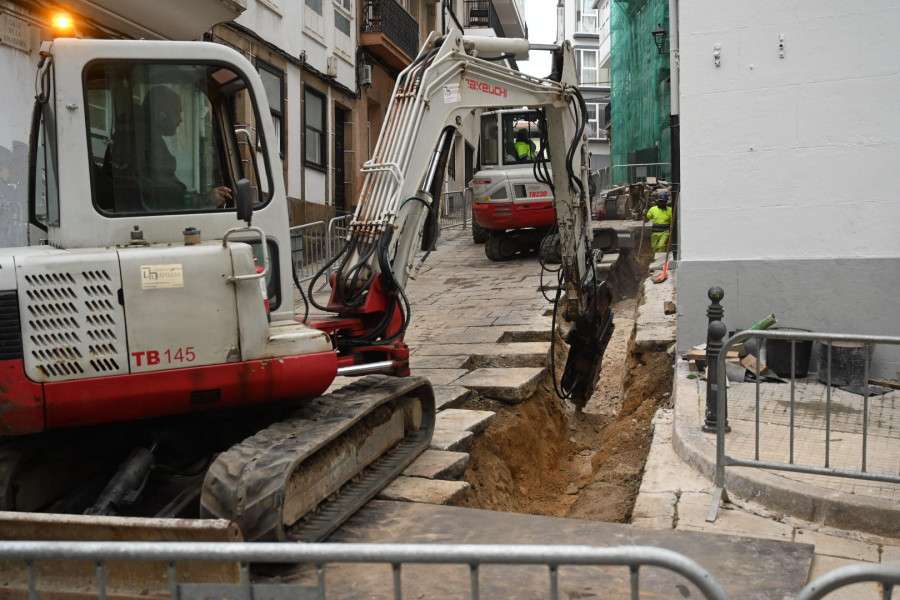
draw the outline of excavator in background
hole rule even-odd
[[[548,166],[546,125],[544,121],[543,111],[530,108],[507,108],[481,113],[478,161],[479,167],[469,185],[471,189],[472,234],[475,243],[485,243],[485,255],[492,261],[504,261],[520,255],[539,252],[543,263],[556,264],[561,263],[560,238],[555,232],[554,188]],[[589,172],[586,180],[590,202],[595,205],[599,192],[599,173]]]
[[[293,284],[303,293],[292,267],[287,203],[275,134],[261,80],[247,59],[224,45],[202,42],[60,39],[45,43],[40,53],[30,161],[28,248],[0,248],[0,509],[22,513],[61,513],[102,524],[112,516],[120,529],[179,517],[167,540],[221,518],[237,525],[244,540],[322,540],[390,481],[429,444],[434,425],[434,394],[426,379],[409,376],[409,351],[403,339],[413,311],[404,291],[420,251],[434,249],[442,178],[455,133],[480,110],[515,105],[542,111],[550,153],[561,254],[562,317],[570,322],[568,359],[558,385],[561,394],[583,407],[598,381],[602,356],[612,330],[609,290],[595,275],[600,253],[591,249],[584,103],[577,91],[574,54],[568,42],[553,52],[554,73],[547,80],[525,75],[483,57],[528,55],[525,39],[469,38],[454,29],[444,36],[432,33],[416,60],[400,74],[372,159],[363,166],[364,182],[343,251],[309,284],[306,297],[324,316],[295,311]],[[331,297],[319,305],[310,292],[330,270]],[[369,375],[346,387],[322,396],[338,375]],[[28,522],[28,514],[0,517]]]

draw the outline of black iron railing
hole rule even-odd
[[[419,44],[419,28],[417,23],[409,13],[393,0],[366,0],[363,33],[382,33],[390,39],[413,59],[418,54]]]
[[[501,23],[494,6],[492,0],[465,0],[464,3],[465,28],[490,27],[495,31],[498,37],[506,37]]]

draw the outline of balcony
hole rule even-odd
[[[419,45],[419,26],[412,16],[393,0],[365,0],[364,17],[361,27],[360,43],[396,69],[404,69],[418,53]]]
[[[493,29],[497,37],[506,37],[504,30],[496,11],[492,0],[464,0],[464,28],[489,28]]]
[[[470,5],[485,4],[490,5],[489,11],[497,16],[493,17],[498,20],[504,33],[497,33],[498,36],[516,38],[528,38],[528,33],[526,24],[524,20],[524,0],[463,0],[464,8],[467,14]],[[473,6],[477,11],[480,7]],[[463,18],[469,18],[465,14]],[[543,0],[548,2],[551,0]]]

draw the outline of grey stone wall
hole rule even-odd
[[[724,288],[725,323],[729,331],[747,328],[766,315],[774,313],[778,321],[776,326],[801,328],[823,333],[900,336],[900,261],[894,258],[868,258],[862,259],[728,261],[682,261],[678,263],[677,279],[678,315],[678,351],[682,352],[706,340],[707,319],[705,315],[708,304],[707,291],[713,284]],[[880,345],[873,356],[871,374],[872,378],[897,379],[900,366],[900,346]]]
[[[0,147],[0,247],[14,247],[27,245],[27,183],[28,173],[27,169],[28,147],[25,142],[12,142],[12,148]]]

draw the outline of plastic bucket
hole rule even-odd
[[[871,358],[875,346],[870,346],[866,353],[866,344],[854,342],[833,342],[831,346],[831,386],[861,386],[865,384],[865,374],[866,364]],[[828,384],[828,343],[821,343],[818,347],[817,357],[818,367],[818,381]]]
[[[765,342],[766,352],[765,365],[781,377],[790,377],[792,373],[791,368],[791,350],[792,340],[768,339]],[[795,346],[794,363],[794,377],[807,377],[813,344],[812,340],[798,340],[793,342]],[[810,330],[782,328],[772,328],[786,332],[807,332]]]

